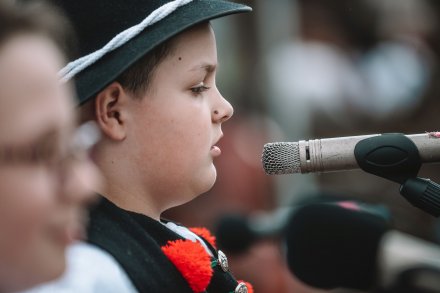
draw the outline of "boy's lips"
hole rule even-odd
[[[221,154],[221,150],[218,146],[214,145],[215,146],[212,146],[210,151],[212,155],[216,157],[216,156],[220,156]]]
[[[211,150],[210,151],[213,156],[220,156],[221,154],[221,149],[216,145],[220,140],[223,136],[223,133],[221,133],[219,137],[215,141],[211,147]]]

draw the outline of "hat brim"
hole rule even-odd
[[[241,4],[223,1],[193,1],[188,4],[182,6],[165,18],[150,27],[148,27],[137,36],[119,48],[109,53],[99,60],[75,76],[75,80],[79,104],[83,104],[95,95],[118,77],[124,71],[147,53],[160,44],[188,28],[197,24],[227,15],[252,11],[250,7]]]

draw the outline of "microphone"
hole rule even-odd
[[[390,219],[390,212],[388,208],[383,205],[377,204],[367,204],[351,198],[341,200],[341,196],[337,197],[330,194],[322,194],[317,198],[305,200],[306,202],[289,206],[280,207],[273,211],[269,212],[261,212],[247,217],[243,215],[230,213],[222,216],[215,225],[214,232],[219,247],[229,253],[233,253],[237,254],[246,252],[253,244],[262,239],[280,239],[284,235],[287,223],[296,210],[307,204],[319,202],[336,202],[340,205],[358,210],[363,210],[381,217],[384,219]]]
[[[393,292],[390,288],[398,288],[398,282],[409,279],[401,277],[415,271],[423,277],[413,278],[424,282],[414,282],[411,286],[418,289],[410,292],[440,292],[440,250],[437,245],[424,241],[410,235],[390,229],[385,219],[364,210],[356,210],[332,203],[319,203],[305,206],[295,212],[289,220],[286,229],[287,262],[290,270],[300,280],[313,287],[323,289],[346,288],[362,290],[376,289],[380,292]],[[434,274],[435,278],[425,278]]]
[[[273,175],[299,173],[325,172],[356,169],[360,167],[355,156],[355,149],[359,142],[368,139],[378,137],[389,139],[399,138],[403,134],[390,134],[379,134],[355,136],[322,139],[306,140],[301,140],[297,142],[280,142],[268,143],[264,145],[262,157],[263,167],[267,175]],[[406,159],[408,151],[400,145],[401,141],[395,142],[387,140],[383,145],[376,145],[374,149],[369,150],[366,155],[366,159],[383,167],[391,166],[401,161]],[[436,162],[440,162],[440,134],[431,132],[422,134],[404,135],[416,146],[422,163]]]
[[[430,180],[416,177],[422,163],[440,162],[440,133],[435,132],[421,134],[405,135],[397,133],[393,133],[310,140],[310,141],[268,143],[264,146],[262,158],[263,167],[267,175],[296,173],[323,172],[360,168],[367,172],[401,184],[400,192],[411,204],[436,217],[440,216],[440,185]]]

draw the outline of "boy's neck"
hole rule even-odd
[[[120,188],[116,186],[110,186],[108,185],[106,189],[98,192],[107,199],[120,208],[129,211],[145,215],[158,221],[160,220],[160,216],[162,212],[160,208],[157,207],[156,203],[145,196],[139,192],[132,192],[124,188]]]

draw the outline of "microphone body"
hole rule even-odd
[[[360,141],[374,137],[388,134],[375,134],[371,135],[365,135],[322,139],[304,140],[296,142],[278,142],[265,144],[262,157],[263,166],[266,174],[273,175],[299,173],[326,172],[345,170],[350,170],[360,168],[356,159],[354,151],[356,146]],[[422,163],[436,162],[440,162],[440,139],[430,133],[425,133],[421,134],[406,135],[416,146]]]

